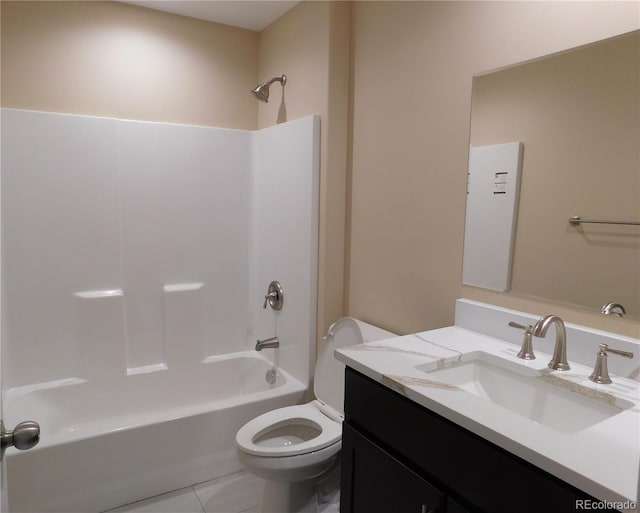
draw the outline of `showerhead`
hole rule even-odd
[[[257,99],[266,103],[268,102],[270,85],[277,80],[282,84],[283,88],[286,84],[287,78],[285,74],[280,77],[275,77],[267,82],[261,84],[256,87],[251,91]]]
[[[251,92],[254,94],[257,99],[264,102],[268,102],[269,94],[269,88],[270,84],[264,83],[254,88]]]

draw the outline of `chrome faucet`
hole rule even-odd
[[[551,360],[548,365],[549,368],[556,370],[570,370],[566,355],[566,332],[564,323],[561,318],[554,315],[547,315],[537,321],[532,330],[532,335],[538,337],[544,337],[550,325],[554,324],[556,328],[556,336],[554,352]]]
[[[255,349],[256,351],[260,351],[264,348],[275,348],[279,347],[279,340],[277,336],[271,338],[263,340],[257,340],[256,342]]]
[[[601,309],[601,313],[608,315],[615,315],[621,317],[623,317],[626,313],[624,306],[618,303],[614,302],[609,302],[603,305]]]

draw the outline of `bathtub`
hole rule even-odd
[[[10,512],[99,512],[127,503],[232,473],[241,469],[235,450],[235,434],[242,424],[268,410],[302,402],[306,392],[305,386],[279,368],[273,385],[267,382],[266,375],[273,365],[253,350],[208,359],[188,373],[166,369],[124,376],[109,383],[74,378],[39,386],[19,387],[7,391],[4,400],[5,424],[11,426],[22,420],[36,420],[41,426],[40,444],[29,451],[6,450],[9,508]]]

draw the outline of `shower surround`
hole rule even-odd
[[[248,419],[267,410],[300,401],[308,388],[314,356],[317,264],[319,117],[312,116],[256,132],[2,109],[3,391],[5,424],[10,426],[28,418],[41,424],[41,443],[23,454],[11,448],[7,453],[10,511],[97,511],[238,470],[233,443],[236,430]],[[284,308],[279,312],[261,308],[270,281],[279,280],[285,290]],[[277,335],[282,343],[278,350],[253,351],[255,340]],[[280,370],[275,384],[266,383],[264,373],[275,366]]]

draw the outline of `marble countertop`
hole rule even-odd
[[[613,383],[609,385],[598,385],[587,379],[593,368],[569,360],[572,368],[568,371],[551,371],[546,367],[551,355],[537,352],[537,359],[526,361],[515,357],[519,348],[514,344],[456,326],[342,348],[335,352],[336,359],[359,372],[503,448],[602,501],[615,502],[614,507],[626,512],[637,511],[640,462],[640,382],[612,375]],[[634,403],[614,416],[574,433],[561,432],[453,386],[440,383],[425,371],[463,362],[476,350],[497,356],[533,371],[544,371],[545,380],[553,385],[605,403]]]

